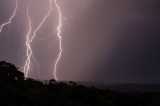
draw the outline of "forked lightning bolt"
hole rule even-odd
[[[57,0],[55,0],[55,4],[57,9],[59,18],[58,19],[59,23],[57,27],[57,35],[59,42],[59,47],[60,53],[59,51],[58,57],[55,63],[54,68],[54,73],[53,73],[56,81],[57,80],[58,80],[56,72],[57,72],[57,66],[61,57],[63,51],[62,46],[62,38],[61,34],[62,24],[62,15],[60,7],[57,2]]]
[[[26,48],[27,46],[26,54],[27,58],[24,66],[24,71],[23,71],[25,75],[25,77],[28,77],[28,75],[31,65],[31,58],[32,56],[35,62],[37,63],[35,64],[39,64],[36,62],[36,60],[33,56],[32,47],[31,49],[31,44],[36,36],[38,31],[39,31],[42,26],[46,21],[53,9],[52,4],[53,0],[49,0],[49,4],[50,8],[47,14],[46,15],[35,30],[34,31],[32,36],[30,37],[32,30],[31,23],[32,23],[30,18],[29,15],[29,10],[28,12],[29,8],[28,7],[27,14],[29,21],[29,30],[26,36],[27,37],[26,40]]]
[[[28,77],[29,72],[31,68],[31,62],[32,60],[30,59],[34,59],[33,60],[38,66],[38,63],[35,58],[33,54],[32,48],[31,44],[37,35],[37,33],[43,25],[47,20],[47,19],[50,15],[53,9],[52,4],[53,0],[49,0],[49,4],[50,8],[46,15],[45,15],[43,19],[39,24],[35,30],[33,30],[32,25],[32,21],[29,15],[29,5],[27,9],[28,26],[28,31],[26,35],[26,40],[25,44],[26,48],[26,58],[25,63],[23,69],[23,71],[25,75],[25,77]],[[55,4],[58,14],[58,21],[57,32],[56,34],[59,41],[59,53],[54,65],[54,70],[53,72],[55,80],[58,80],[57,76],[56,72],[57,74],[57,66],[61,58],[63,50],[62,47],[62,35],[61,37],[62,29],[62,14],[59,4],[58,5],[57,0],[55,0]],[[0,26],[0,32],[2,32],[3,28],[12,22],[12,21],[16,14],[18,7],[18,0],[16,0],[16,4],[15,9],[12,16],[9,19],[9,20],[1,25]],[[33,35],[31,35],[32,33],[33,31]]]
[[[13,14],[9,19],[7,22],[3,23],[0,27],[0,32],[2,32],[3,28],[12,22],[12,21],[16,14],[18,7],[18,0],[16,0],[16,4]]]

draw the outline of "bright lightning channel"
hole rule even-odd
[[[28,75],[31,65],[31,57],[33,57],[34,61],[36,61],[34,57],[33,56],[31,45],[31,44],[36,36],[38,31],[39,31],[43,24],[44,24],[51,13],[53,9],[52,4],[53,0],[49,0],[50,8],[47,14],[46,15],[35,30],[34,30],[33,34],[31,38],[29,37],[31,33],[32,29],[31,24],[32,23],[28,13],[27,13],[29,21],[29,31],[27,35],[26,45],[27,49],[26,56],[27,54],[27,58],[24,66],[24,71],[23,71],[25,75],[25,77],[28,77]],[[38,64],[37,61],[36,64]]]
[[[29,30],[26,36],[26,46],[27,48],[26,53],[27,57],[26,62],[24,66],[24,72],[23,70],[25,77],[27,77],[29,69],[30,69],[30,64],[31,60],[30,59],[32,54],[32,50],[30,45],[30,41],[29,37],[31,33],[32,29],[31,24],[32,23],[29,15],[29,6],[27,9],[27,15],[29,23]]]
[[[62,38],[61,34],[62,30],[61,32],[62,26],[62,15],[60,7],[57,2],[57,0],[55,0],[55,4],[57,9],[59,18],[58,17],[59,23],[57,27],[57,35],[59,42],[59,47],[60,53],[59,51],[58,57],[55,63],[54,68],[54,73],[53,73],[56,81],[57,80],[58,80],[56,72],[57,72],[57,66],[59,62],[63,51],[62,46]]]
[[[7,22],[3,23],[0,27],[0,33],[1,33],[4,27],[11,23],[16,14],[18,7],[18,0],[16,0],[16,3],[15,8],[13,14],[9,19]]]

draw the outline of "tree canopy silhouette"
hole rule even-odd
[[[0,79],[13,81],[18,80],[24,80],[24,74],[18,70],[18,68],[14,65],[10,63],[4,62],[6,61],[1,61],[0,64]]]

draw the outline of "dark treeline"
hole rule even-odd
[[[0,106],[160,106],[160,94],[143,92],[134,92],[126,93],[118,92],[107,89],[99,89],[92,87],[87,87],[71,82],[63,83],[65,82],[57,82],[53,79],[48,81],[48,83],[44,83],[29,78],[27,79],[24,78],[24,74],[22,72],[18,71],[18,68],[12,64],[1,61],[0,64]]]

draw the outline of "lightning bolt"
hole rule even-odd
[[[24,71],[25,77],[28,77],[28,75],[31,65],[31,56],[36,63],[37,65],[38,63],[34,57],[33,54],[31,46],[31,44],[36,36],[38,31],[39,31],[42,26],[46,21],[47,19],[50,15],[53,9],[52,4],[53,0],[49,0],[49,2],[50,8],[48,12],[44,17],[43,19],[38,26],[34,31],[32,36],[30,37],[32,30],[31,23],[32,23],[30,18],[29,15],[29,7],[27,10],[27,14],[29,22],[29,30],[26,36],[26,48],[27,46],[26,54],[27,58],[25,63],[23,73]]]
[[[59,49],[60,51],[57,58],[54,66],[54,70],[53,75],[54,73],[55,80],[58,80],[57,76],[56,72],[57,74],[57,66],[59,62],[62,55],[63,50],[62,47],[62,38],[61,34],[62,30],[61,32],[62,26],[62,15],[60,7],[57,2],[57,0],[55,0],[55,4],[57,9],[59,18],[58,17],[59,23],[57,27],[57,35],[59,42]]]
[[[23,71],[25,75],[25,77],[27,77],[29,69],[30,69],[30,65],[32,52],[32,49],[30,45],[30,38],[29,37],[32,31],[32,29],[31,22],[32,24],[31,19],[29,15],[29,7],[28,5],[27,11],[27,15],[29,23],[29,28],[28,32],[26,36],[26,46],[27,48],[26,53],[27,57],[24,67],[24,71]]]
[[[1,33],[4,27],[11,23],[16,14],[18,7],[18,0],[16,0],[15,10],[14,10],[13,14],[9,19],[7,22],[3,23],[0,27],[0,33]]]

